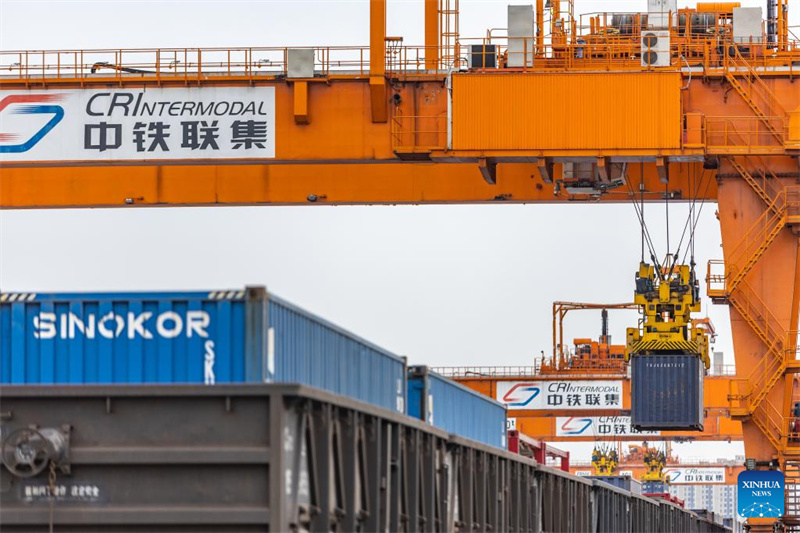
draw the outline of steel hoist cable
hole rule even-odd
[[[640,196],[641,206],[637,202],[635,193],[626,175],[624,180],[629,191],[630,197],[639,221],[642,238],[642,261],[644,264],[644,246],[646,243],[652,261],[658,268],[659,274],[661,270],[660,264],[657,258],[655,249],[644,215],[644,167],[642,162],[640,169],[641,174],[640,191]]]

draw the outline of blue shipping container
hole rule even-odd
[[[289,382],[309,385],[404,413],[405,389],[405,360],[279,298],[269,295],[264,287],[250,287],[244,290],[207,292],[0,294],[0,384],[71,384],[232,383]]]
[[[705,367],[699,355],[690,354],[659,355],[635,355],[631,357],[631,425],[638,430],[687,430],[702,431],[704,427],[704,394],[703,390]]]
[[[409,367],[408,376],[408,415],[423,420],[432,425],[454,434],[506,450],[506,409],[504,405],[492,399],[440,375],[423,366]]]

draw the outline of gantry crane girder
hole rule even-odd
[[[371,0],[371,34],[369,47],[313,48],[313,72],[300,75],[290,67],[293,50],[277,48],[0,52],[0,88],[3,98],[77,93],[90,94],[188,89],[269,88],[274,89],[274,154],[204,159],[185,156],[155,160],[149,153],[120,160],[111,153],[40,160],[35,153],[0,151],[0,208],[126,207],[135,206],[484,203],[521,202],[611,202],[708,199],[718,201],[725,261],[717,273],[709,272],[710,296],[730,304],[739,385],[730,387],[734,414],[742,420],[747,455],[758,460],[800,460],[800,449],[793,445],[791,410],[800,296],[800,250],[796,233],[800,203],[794,188],[800,173],[800,45],[789,39],[784,10],[780,11],[777,39],[736,42],[716,24],[714,40],[668,25],[671,46],[666,67],[643,66],[640,27],[626,36],[610,30],[598,15],[587,28],[559,10],[549,36],[543,39],[541,15],[534,46],[518,67],[509,67],[507,44],[500,43],[491,54],[493,65],[465,65],[461,46],[494,44],[491,36],[471,41],[458,36],[457,3],[425,1],[426,45],[414,48],[386,35],[385,0]],[[74,136],[83,133],[61,129],[48,134]],[[103,95],[92,112],[103,112]]]
[[[643,182],[645,200],[717,198],[717,182],[711,178],[695,193],[705,173],[714,173],[715,158],[731,154],[770,156],[770,167],[776,175],[794,176],[799,172],[797,158],[759,133],[765,147],[709,145],[735,142],[734,122],[743,128],[755,128],[757,123],[746,117],[750,111],[744,101],[727,93],[724,77],[694,78],[683,91],[689,77],[678,72],[554,73],[419,75],[406,82],[395,81],[385,104],[389,122],[373,122],[369,76],[321,77],[303,83],[266,76],[211,76],[189,81],[183,76],[127,79],[125,73],[69,78],[61,71],[58,77],[37,82],[0,76],[2,94],[114,87],[140,91],[142,87],[256,85],[275,88],[275,158],[265,159],[236,159],[227,161],[171,160],[155,162],[146,158],[127,162],[104,159],[58,162],[33,162],[3,157],[0,208],[23,208],[173,205],[266,205],[351,204],[627,201]],[[800,105],[796,83],[788,75],[769,78],[777,97],[789,107]],[[706,122],[696,133],[688,130],[693,115]],[[704,129],[721,120],[721,134]],[[592,174],[591,180],[581,178],[581,168]],[[301,107],[296,98],[308,99]]]

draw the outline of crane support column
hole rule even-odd
[[[388,118],[387,107],[387,93],[385,73],[386,53],[386,0],[370,0],[370,77],[369,81],[372,121],[379,123],[386,123]]]
[[[439,6],[440,0],[425,0],[424,4],[425,24],[424,28],[425,36],[425,66],[426,70],[438,70],[440,57],[439,52],[440,27],[439,22]]]

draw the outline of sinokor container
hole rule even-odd
[[[0,384],[209,384],[283,382],[306,384],[398,412],[405,412],[405,360],[307,311],[268,293],[263,286],[236,290],[193,292],[91,293],[0,293]]]

